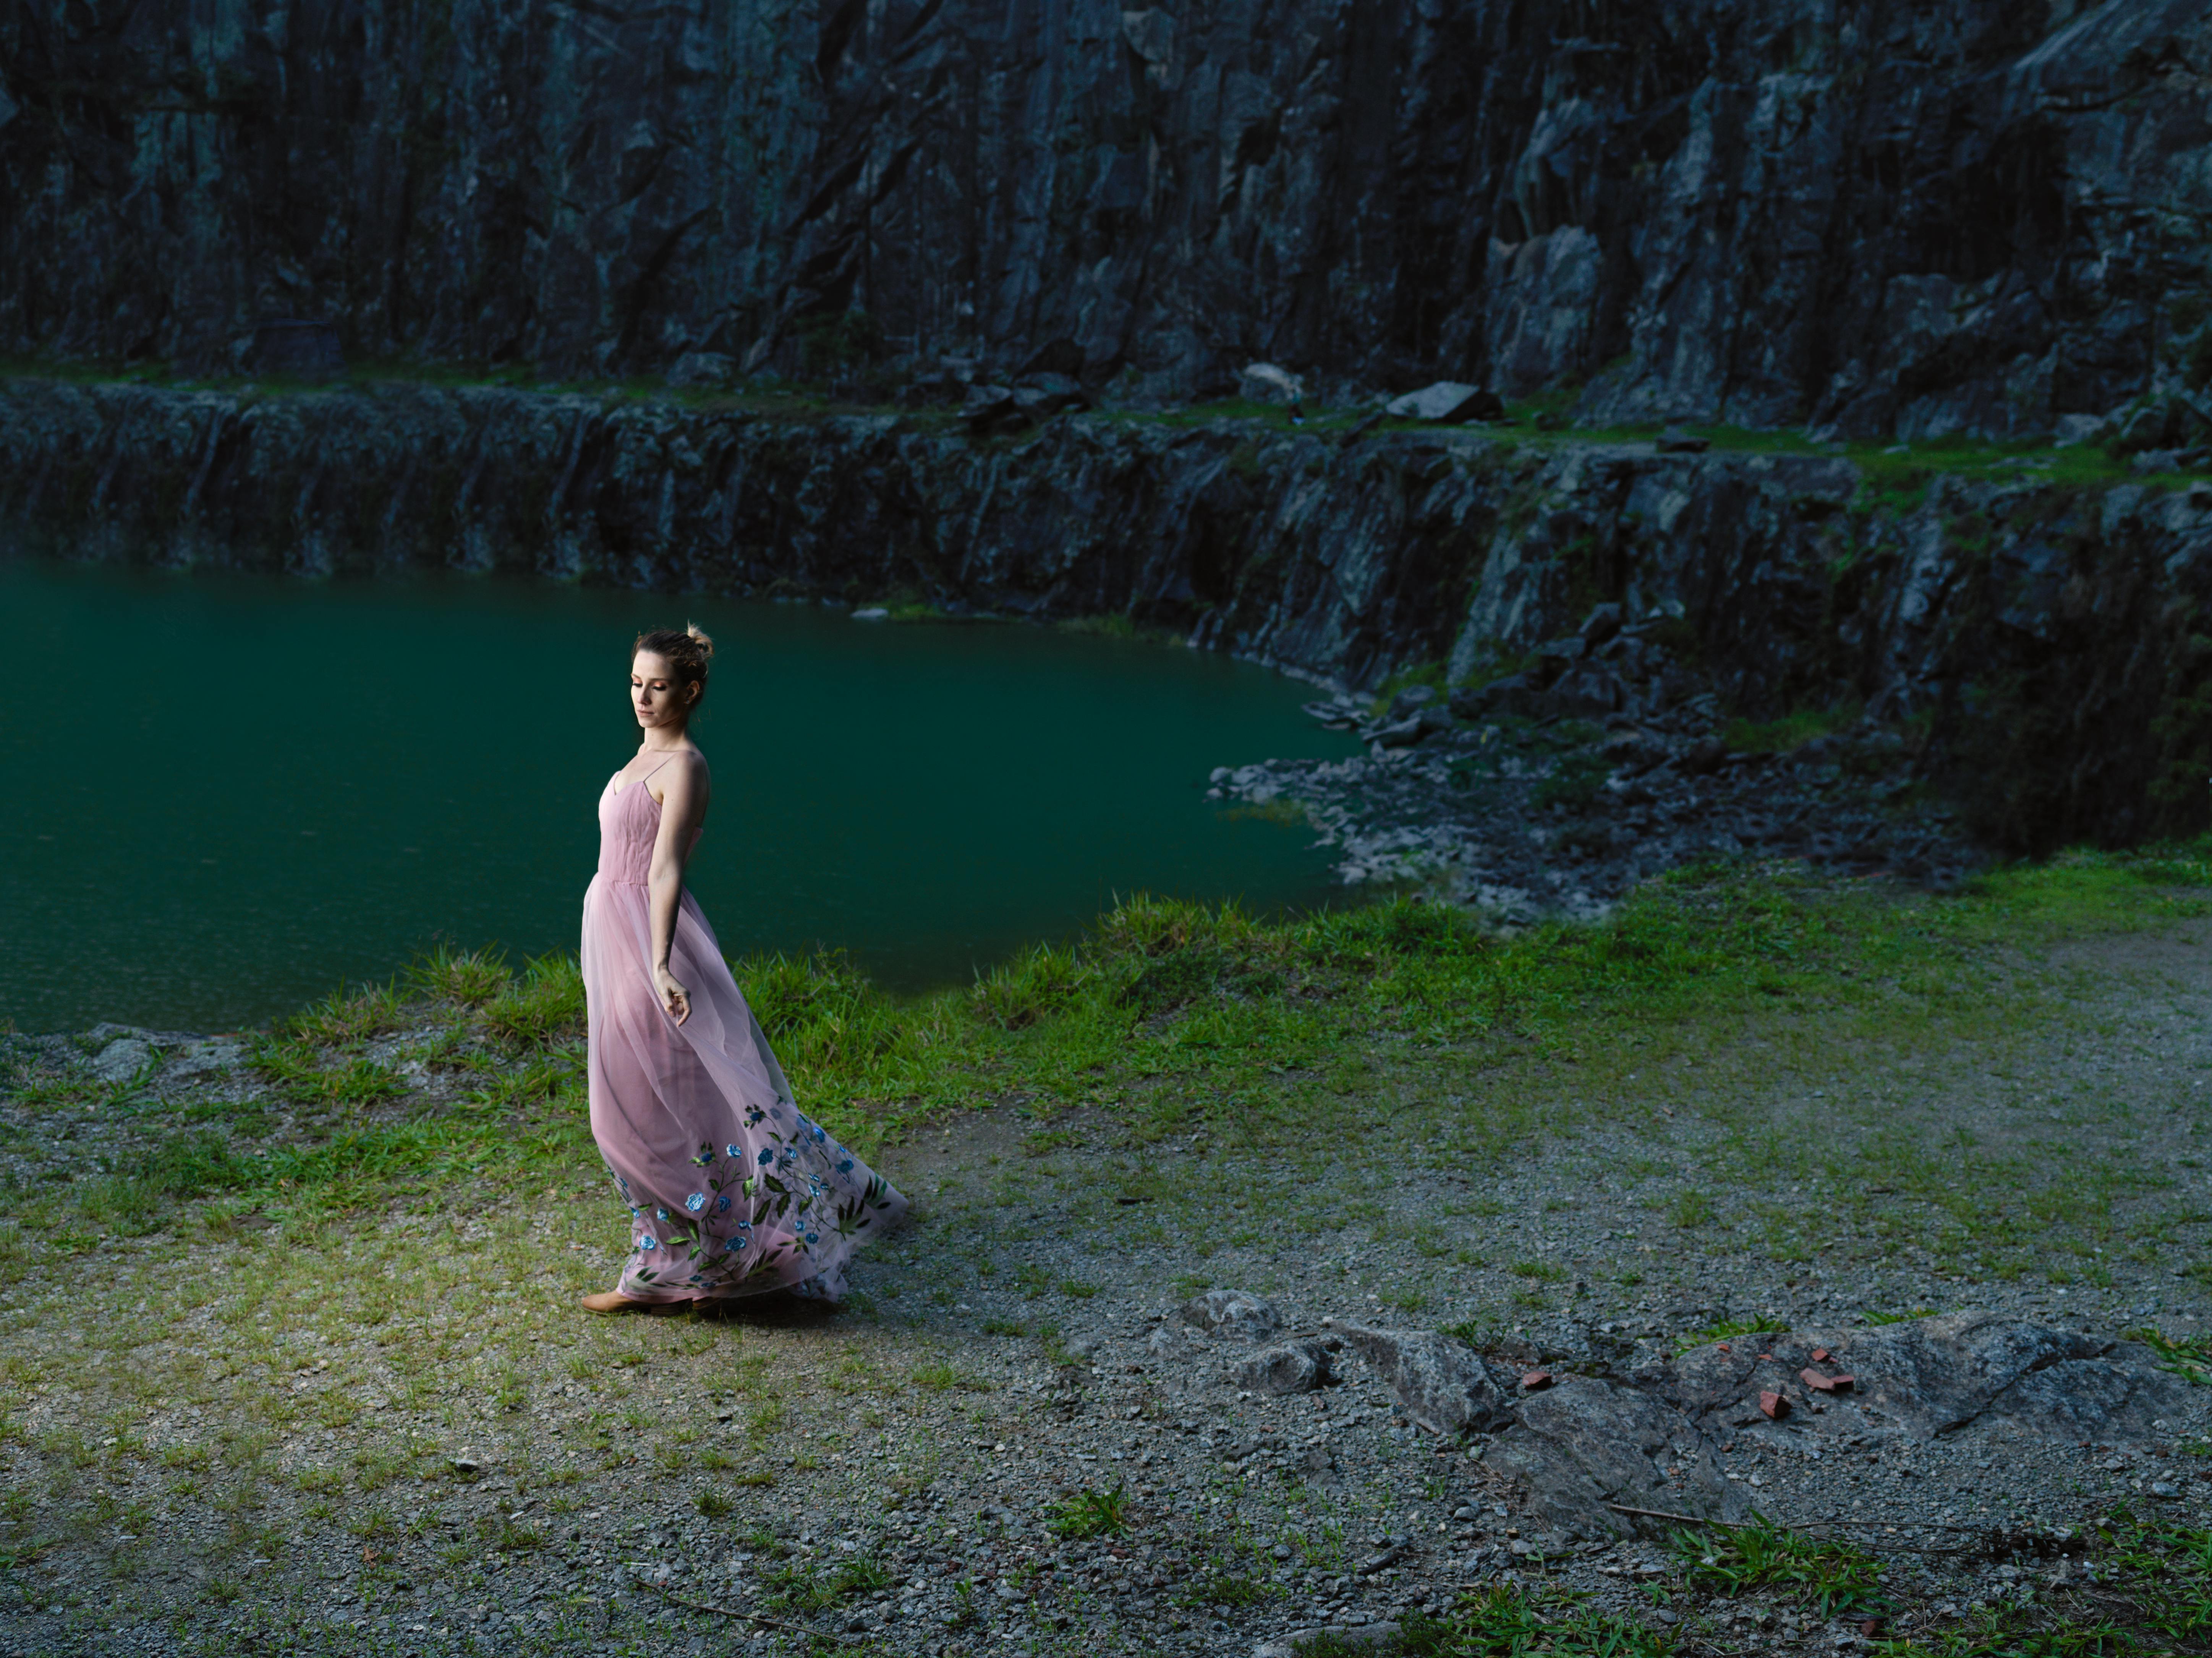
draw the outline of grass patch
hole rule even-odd
[[[1543,1653],[1553,1658],[1667,1658],[1678,1650],[1674,1635],[1589,1606],[1576,1594],[1547,1588],[1527,1592],[1503,1584],[1463,1593],[1449,1613],[1439,1619],[1416,1615],[1403,1623],[1395,1649],[1409,1658],[1522,1658]],[[1301,1649],[1301,1658],[1352,1658],[1354,1652],[1371,1656],[1377,1648],[1332,1639]]]
[[[1125,1486],[1119,1485],[1109,1492],[1086,1487],[1061,1500],[1048,1512],[1047,1524],[1056,1536],[1071,1540],[1125,1533],[1128,1526],[1127,1503]]]
[[[1723,1321],[1695,1333],[1686,1333],[1677,1338],[1675,1345],[1677,1352],[1686,1352],[1696,1347],[1711,1343],[1733,1340],[1741,1337],[1771,1333],[1776,1327],[1771,1324],[1744,1321]]]
[[[1736,718],[1725,724],[1721,734],[1723,743],[1733,750],[1753,753],[1789,753],[1819,738],[1851,727],[1858,722],[1862,709],[1848,703],[1831,709],[1799,709],[1772,721],[1755,722]]]
[[[2172,1339],[2151,1327],[2140,1327],[2123,1332],[2123,1338],[2148,1345],[2158,1357],[2160,1368],[2180,1376],[2196,1386],[2212,1386],[2212,1333],[2201,1333]]]
[[[1670,1546],[1684,1565],[1685,1582],[1694,1590],[1734,1597],[1753,1591],[1774,1591],[1806,1606],[1822,1619],[1885,1616],[1892,1605],[1881,1585],[1882,1564],[1873,1556],[1846,1543],[1816,1539],[1775,1526],[1760,1516],[1749,1525],[1725,1531],[1675,1533]]]
[[[811,1572],[798,1565],[787,1566],[763,1574],[761,1583],[765,1594],[764,1604],[771,1609],[804,1614],[829,1610],[849,1596],[886,1588],[893,1582],[890,1572],[878,1561],[865,1557],[843,1562],[821,1572]]]

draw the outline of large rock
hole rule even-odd
[[[1532,1506],[1554,1529],[1577,1538],[1616,1536],[1666,1529],[1664,1522],[1618,1513],[1611,1504],[1720,1520],[1741,1520],[1747,1510],[1740,1489],[1724,1479],[1699,1430],[1679,1410],[1637,1388],[1584,1376],[1567,1376],[1521,1403],[1518,1422],[1484,1450],[1485,1464],[1525,1483]]]
[[[112,1084],[126,1084],[155,1060],[155,1050],[149,1042],[142,1037],[119,1037],[106,1043],[90,1062],[93,1073],[101,1081]]]
[[[1443,380],[1392,399],[1386,406],[1386,412],[1394,417],[1442,423],[1458,423],[1474,420],[1489,421],[1501,417],[1504,412],[1503,403],[1495,394],[1476,386]]]
[[[1281,1328],[1282,1321],[1276,1309],[1263,1298],[1238,1289],[1214,1288],[1193,1297],[1182,1309],[1183,1320],[1190,1326],[1218,1339],[1249,1343],[1264,1342]]]
[[[1269,362],[1255,362],[1243,368],[1239,381],[1239,394],[1250,402],[1285,406],[1298,402],[1304,395],[1303,378]]]
[[[1230,1385],[1249,1390],[1279,1395],[1313,1392],[1336,1382],[1332,1351],[1325,1343],[1310,1339],[1265,1346],[1228,1366]]]
[[[1437,1433],[1448,1436],[1492,1430],[1512,1421],[1510,1397],[1478,1353],[1465,1344],[1437,1332],[1386,1329],[1326,1320],[1323,1326],[1341,1337],[1393,1389],[1411,1420]]]
[[[1664,1397],[1700,1423],[1717,1430],[1751,1418],[1752,1403],[1764,1388],[1809,1402],[1803,1370],[1850,1374],[1855,1381],[1844,1397],[1910,1434],[1930,1438],[1987,1419],[2002,1419],[2023,1433],[2069,1441],[2139,1439],[2154,1436],[2158,1421],[2179,1414],[2189,1400],[2186,1384],[2157,1368],[2154,1355],[2141,1346],[1990,1314],[1963,1311],[1861,1330],[1775,1333],[1701,1345],[1646,1379]],[[1824,1348],[1831,1357],[1815,1366],[1811,1353]]]

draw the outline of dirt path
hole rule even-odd
[[[1867,1637],[1782,1594],[1698,1592],[1662,1539],[1563,1525],[1480,1434],[1454,1441],[1426,1430],[1341,1324],[1455,1332],[1501,1370],[1620,1375],[1746,1331],[1796,1329],[1863,1341],[1896,1315],[1979,1309],[2107,1339],[2144,1325],[2180,1339],[2209,1327],[2203,1089],[2212,1069],[2212,928],[2072,944],[2020,974],[2021,1019],[1978,1004],[1902,1047],[1878,1029],[1808,1030],[1783,1006],[1713,1042],[1585,1078],[1557,1059],[1457,1074],[1449,1058],[1376,1071],[1364,1112],[1243,1150],[1232,1116],[1183,1141],[1139,1143],[1109,1113],[1047,1117],[1014,1102],[886,1151],[878,1165],[918,1199],[912,1229],[861,1266],[849,1309],[587,1321],[573,1299],[611,1280],[624,1233],[592,1169],[525,1205],[472,1210],[437,1181],[374,1218],[266,1227],[252,1218],[86,1242],[9,1231],[1,1651],[602,1652],[847,1649],[872,1653],[1246,1653],[1286,1631],[1443,1612],[1466,1586],[1571,1587],[1691,1651],[1832,1652]],[[1682,1458],[1735,1501],[1884,1552],[1901,1626],[2068,1590],[2070,1557],[2022,1566],[1945,1552],[1988,1528],[2076,1526],[2124,1503],[2201,1526],[2208,1510],[2201,1388],[2152,1434],[2062,1441],[1997,1412],[1936,1436],[1875,1413],[1719,1428]],[[110,1031],[94,1055],[49,1052],[5,1108],[19,1194],[94,1146],[121,1155],[151,1119],[112,1120],[61,1084],[129,1060]],[[1264,1297],[1287,1337],[1337,1340],[1338,1386],[1275,1396],[1234,1376],[1252,1346],[1191,1326],[1182,1309],[1212,1286]],[[154,1043],[161,1112],[240,1108],[259,1094],[216,1049]],[[1496,1164],[1467,1160],[1465,1129],[1504,1090],[1559,1129]]]

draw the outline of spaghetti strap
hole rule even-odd
[[[624,793],[632,788],[643,786],[683,751],[676,750],[651,771],[630,783],[625,784],[615,793]]]

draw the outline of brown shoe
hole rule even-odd
[[[597,1314],[615,1314],[632,1310],[649,1310],[653,1303],[625,1296],[617,1291],[607,1291],[580,1297],[579,1304],[585,1310]]]

